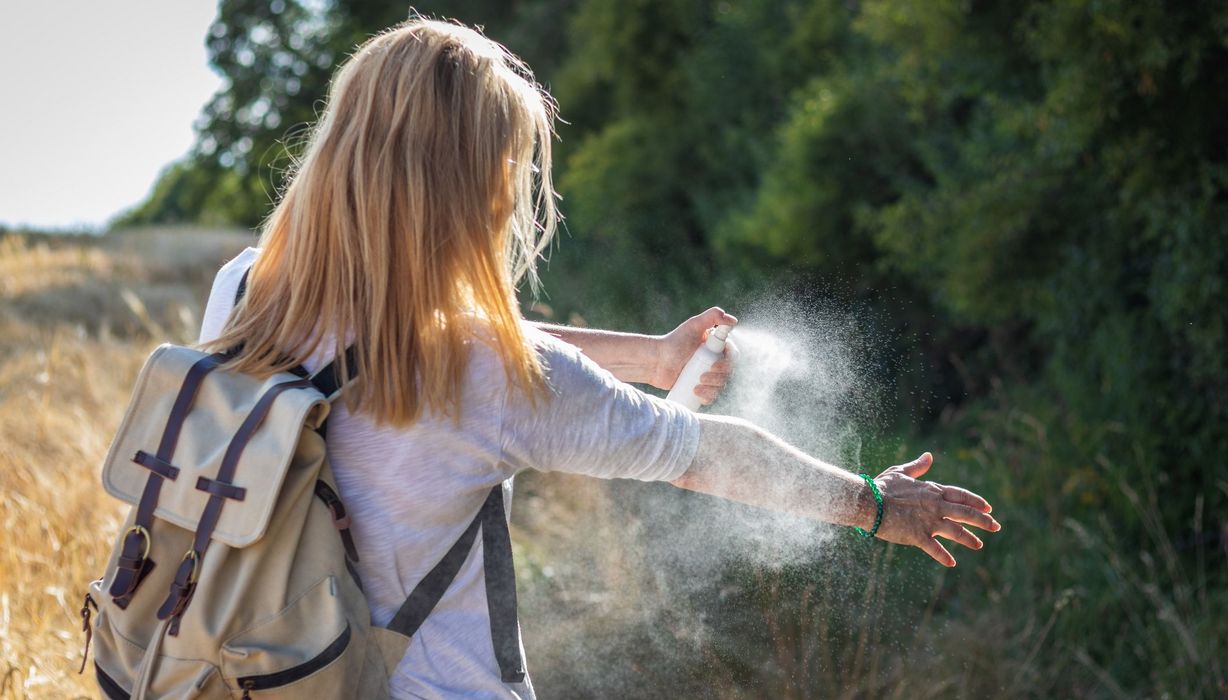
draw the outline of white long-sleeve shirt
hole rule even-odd
[[[685,409],[621,383],[567,343],[527,325],[526,331],[542,360],[552,393],[533,410],[508,382],[498,354],[481,340],[472,340],[460,406],[460,421],[427,413],[409,428],[377,427],[368,416],[352,414],[338,401],[328,419],[328,450],[340,494],[351,516],[360,559],[358,565],[375,624],[387,624],[412,590],[462,534],[493,487],[505,481],[505,496],[510,497],[510,479],[523,468],[579,473],[597,477],[671,481],[682,475],[693,460],[699,440],[698,419]],[[491,639],[479,538],[456,578],[419,630],[393,675],[391,685],[395,698],[535,698],[531,681],[507,685],[501,681]],[[239,280],[260,252],[249,247],[218,272],[203,318],[201,341],[218,337],[231,311]],[[303,364],[313,373],[332,359],[323,354]]]

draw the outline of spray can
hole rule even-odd
[[[710,331],[706,340],[695,352],[684,367],[666,398],[680,404],[693,411],[699,410],[702,400],[693,392],[702,375],[708,371],[714,363],[722,357],[727,339],[733,327],[729,325],[717,325]]]

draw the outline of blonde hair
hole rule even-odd
[[[366,41],[334,75],[325,109],[283,197],[263,226],[260,255],[249,273],[247,293],[221,336],[203,347],[212,351],[242,345],[229,367],[265,376],[303,362],[325,343],[333,344],[341,377],[359,376],[345,398],[352,410],[368,413],[379,423],[408,426],[427,408],[457,417],[474,317],[484,326],[504,364],[509,383],[531,397],[545,384],[538,358],[522,331],[515,286],[526,276],[537,289],[535,263],[551,239],[558,218],[550,172],[555,103],[535,81],[526,65],[502,46],[468,27],[415,17]],[[345,366],[346,343],[355,346],[357,367]]]

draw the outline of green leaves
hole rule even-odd
[[[1228,124],[1221,116],[1228,85],[1228,4],[1128,0],[1033,2],[778,0],[531,0],[519,2],[418,2],[417,9],[479,24],[530,62],[559,99],[562,117],[556,163],[570,230],[544,279],[558,315],[581,312],[592,322],[659,322],[763,282],[793,284],[799,293],[867,303],[895,339],[883,355],[899,358],[899,377],[901,415],[933,415],[972,388],[973,397],[998,381],[1043,385],[1088,421],[1129,419],[1127,428],[1175,454],[1209,454],[1228,445],[1228,322],[1222,306],[1228,272]],[[224,0],[209,39],[210,55],[229,83],[201,114],[198,147],[189,159],[168,169],[148,202],[128,216],[130,221],[201,221],[255,225],[268,210],[293,156],[288,144],[313,120],[335,64],[365,36],[403,19],[403,8],[366,3]]]

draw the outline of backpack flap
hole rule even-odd
[[[267,412],[245,441],[234,439],[260,402],[277,385],[289,382],[306,383],[288,372],[263,379],[223,370],[205,370],[203,378],[190,376],[211,365],[206,352],[165,344],[155,350],[140,373],[129,407],[103,466],[102,481],[108,494],[136,506],[155,470],[164,476],[153,516],[194,532],[213,488],[223,488],[229,495],[211,538],[233,547],[243,547],[258,541],[264,534],[304,428],[317,429],[328,415],[329,403],[310,384],[267,397]],[[182,389],[198,379],[199,387],[184,417],[172,450],[165,450],[167,429]],[[232,487],[214,482],[233,440],[240,449]],[[159,448],[169,452],[169,459],[158,460]]]

